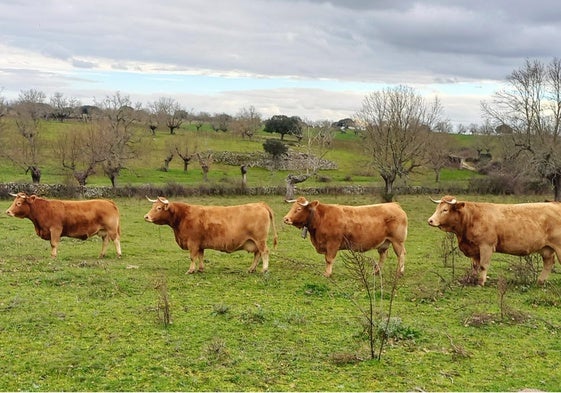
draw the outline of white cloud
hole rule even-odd
[[[0,85],[5,96],[16,95],[22,89],[36,88],[50,94],[56,91],[85,100],[119,91],[138,97],[177,96],[190,110],[236,113],[241,107],[253,105],[265,114],[284,113],[314,119],[345,117],[357,110],[364,94],[387,84],[408,84],[441,98],[449,118],[455,122],[479,122],[479,101],[489,95],[488,88],[465,93],[465,85],[500,81],[529,57],[547,61],[561,53],[561,43],[555,39],[561,32],[561,9],[555,0],[523,1],[519,0],[469,1],[431,0],[427,1],[261,0],[171,0],[163,2],[113,1],[73,1],[47,0],[39,2],[21,0],[0,3],[2,26],[0,33]]]

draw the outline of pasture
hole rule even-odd
[[[181,198],[188,203],[229,205],[264,200],[274,209],[280,245],[271,252],[269,273],[247,273],[253,255],[243,252],[228,254],[207,250],[205,254],[206,272],[187,276],[188,254],[176,245],[171,228],[144,222],[143,216],[151,206],[145,199],[115,199],[121,211],[123,258],[117,259],[112,245],[105,260],[97,259],[101,240],[97,237],[84,241],[63,238],[56,261],[49,258],[50,244],[36,236],[31,221],[8,217],[3,213],[12,201],[0,200],[0,391],[335,391],[514,391],[524,389],[559,390],[561,378],[561,279],[558,264],[544,287],[522,281],[518,275],[521,258],[494,254],[485,288],[460,284],[471,262],[463,256],[445,264],[442,256],[444,233],[428,226],[426,221],[435,208],[427,196],[398,196],[397,200],[410,217],[405,274],[399,281],[392,307],[392,331],[380,360],[370,360],[358,303],[366,305],[365,291],[346,271],[339,252],[330,280],[322,276],[324,261],[298,229],[284,225],[281,218],[289,209],[280,196],[257,197],[253,196]],[[391,248],[376,295],[376,306],[387,312],[396,257]],[[357,205],[380,202],[376,196],[321,196],[321,202]],[[473,200],[504,201],[504,197],[460,197]],[[526,202],[533,197],[509,197],[508,202]]]

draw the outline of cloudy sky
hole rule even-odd
[[[467,1],[439,0],[416,1],[410,0],[168,0],[154,1],[129,0],[0,0],[0,95],[9,100],[15,99],[22,90],[37,89],[50,96],[56,92],[79,99],[83,104],[91,104],[119,91],[133,100],[146,104],[162,97],[175,98],[186,110],[235,114],[242,108],[253,106],[266,118],[276,114],[297,115],[306,120],[336,120],[354,115],[366,94],[401,84],[411,86],[428,99],[438,95],[444,107],[446,118],[454,124],[481,123],[480,102],[490,98],[512,71],[521,67],[525,59],[538,59],[546,63],[561,55],[561,9],[558,0],[471,0]]]

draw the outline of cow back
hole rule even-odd
[[[313,244],[321,250],[336,243],[339,249],[353,249],[359,251],[365,251],[377,247],[387,239],[395,239],[402,242],[406,240],[407,232],[407,217],[405,213],[397,203],[392,203],[358,206],[334,205],[319,203],[313,211],[308,228]]]

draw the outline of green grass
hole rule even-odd
[[[166,145],[176,145],[188,139],[192,151],[202,151],[263,152],[263,142],[269,138],[280,138],[277,134],[259,132],[250,140],[222,132],[211,131],[207,125],[197,132],[194,124],[183,124],[174,136],[161,129],[153,137],[144,126],[138,125],[136,129],[138,157],[127,162],[117,179],[117,185],[151,184],[160,186],[171,183],[198,186],[204,183],[200,166],[195,158],[191,162],[188,171],[184,173],[182,160],[177,156],[172,159],[169,172],[160,171],[166,154]],[[307,187],[330,185],[344,185],[355,184],[369,186],[382,186],[383,182],[380,176],[374,171],[368,168],[368,160],[363,151],[360,137],[349,132],[345,134],[337,132],[333,142],[333,148],[325,154],[325,158],[333,161],[338,165],[338,170],[320,170],[317,177],[312,177],[300,186]],[[90,124],[74,121],[61,122],[55,121],[41,121],[40,126],[41,153],[39,162],[42,173],[41,183],[54,184],[76,184],[70,172],[62,167],[54,149],[58,137],[64,133],[86,128]],[[286,176],[299,171],[291,171],[269,170],[255,167],[249,168],[247,182],[248,187],[257,187],[269,185],[284,186]],[[209,181],[214,184],[236,185],[241,181],[240,168],[213,162],[209,174]],[[0,158],[0,182],[27,183],[31,181],[30,175],[25,173],[25,168],[16,166],[6,159]],[[469,180],[477,175],[466,170],[444,169],[441,176],[441,187],[462,185],[465,190]],[[411,175],[409,179],[398,179],[395,185],[414,185],[439,186],[434,180],[434,173],[429,170],[421,170]],[[110,181],[103,173],[102,168],[98,168],[97,173],[88,178],[87,185],[98,186],[111,186]],[[15,126],[14,119],[8,118],[4,127],[5,142],[19,138]],[[305,140],[300,146],[292,136],[285,136],[285,142],[294,150],[306,152]],[[474,137],[466,135],[454,135],[459,146],[467,146],[474,141]]]
[[[270,204],[275,212],[280,245],[272,252],[269,273],[246,274],[252,255],[242,252],[228,254],[207,250],[205,274],[186,275],[189,254],[176,246],[171,229],[142,221],[151,204],[141,199],[116,199],[121,210],[123,258],[116,260],[114,248],[108,249],[108,259],[96,259],[101,247],[99,238],[83,241],[63,239],[57,260],[49,259],[49,244],[36,236],[31,222],[0,215],[0,390],[55,391],[69,390],[152,391],[321,391],[413,391],[510,391],[532,388],[548,391],[560,389],[561,277],[554,272],[546,286],[510,284],[504,301],[524,319],[501,318],[497,286],[498,277],[513,278],[511,267],[519,258],[494,254],[487,287],[460,286],[457,281],[469,266],[468,258],[458,257],[454,267],[444,267],[440,252],[443,233],[425,224],[435,207],[426,196],[402,196],[398,198],[410,219],[405,276],[400,280],[392,315],[400,320],[402,333],[411,337],[389,342],[380,361],[369,360],[358,310],[351,300],[365,302],[364,293],[347,274],[339,255],[335,263],[333,279],[323,278],[324,257],[315,253],[309,239],[302,239],[298,230],[281,224],[288,207],[280,197],[202,197],[188,200],[197,204],[237,204],[261,199]],[[323,202],[353,204],[379,202],[378,196],[323,196]],[[166,327],[162,321],[161,294],[156,285],[166,282],[172,323]],[[382,308],[388,309],[389,278],[397,261],[392,252],[382,274],[385,278]],[[491,201],[504,201],[504,197],[486,198]],[[4,211],[11,201],[0,201]]]

